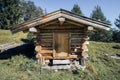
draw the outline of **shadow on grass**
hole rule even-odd
[[[118,45],[113,46],[114,49],[120,49],[120,46]]]
[[[23,55],[27,57],[28,58],[34,58],[35,56],[34,49],[35,47],[33,42],[28,42],[30,43],[26,43],[22,45],[12,48],[2,52],[1,54],[0,52],[0,59],[8,59],[14,56],[19,55]]]

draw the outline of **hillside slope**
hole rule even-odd
[[[112,43],[96,42],[90,41],[89,50],[89,54],[90,56],[87,64],[87,68],[83,71],[82,70],[72,71],[66,70],[55,72],[56,71],[45,70],[41,70],[40,67],[40,63],[37,63],[37,61],[31,58],[27,58],[26,56],[22,55],[19,54],[10,58],[6,59],[0,59],[0,80],[119,80],[120,78],[120,59],[114,59],[110,57],[111,55],[120,54],[120,43]],[[2,43],[6,43],[15,41],[16,42],[20,42],[20,39],[24,37],[25,39],[26,35],[27,34],[20,33],[13,35],[8,31],[0,31],[0,44]],[[7,55],[9,55],[8,53]]]
[[[27,33],[20,32],[16,34],[12,34],[9,30],[1,30],[0,28],[0,44],[5,44],[6,43],[13,42],[20,43],[22,38],[26,38],[27,34]]]

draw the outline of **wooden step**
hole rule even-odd
[[[53,65],[60,64],[61,65],[66,64],[70,64],[70,60],[53,60]]]
[[[44,66],[40,67],[43,69],[56,70],[60,70],[67,69],[71,69],[71,65],[55,65],[53,66]]]

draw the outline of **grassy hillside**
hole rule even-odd
[[[110,43],[96,42],[92,42],[91,40],[89,47],[89,53],[90,57],[88,61],[87,67],[84,71],[80,70],[76,71],[69,71],[67,70],[55,72],[56,71],[42,70],[40,68],[40,63],[38,63],[34,60],[26,57],[27,56],[20,55],[20,54],[4,60],[0,59],[0,80],[119,80],[120,78],[120,59],[114,59],[110,58],[110,55],[114,55],[118,53],[120,54],[120,49],[117,49],[116,46],[120,46],[120,43]],[[6,40],[7,38],[7,42],[16,41],[14,42],[19,42],[19,40],[21,37],[25,37],[26,36],[22,33],[19,33],[12,36],[9,31],[6,34],[6,31],[4,32],[5,31],[1,32],[0,30],[0,43],[6,43],[5,39]],[[12,39],[9,39],[8,41],[8,37],[12,37]],[[2,36],[2,40],[1,38]]]
[[[9,30],[0,30],[0,44],[2,44],[12,42],[20,43],[22,38],[26,38],[27,33],[20,32],[16,34],[12,34]]]

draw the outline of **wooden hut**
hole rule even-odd
[[[21,24],[16,25],[11,28],[12,33],[16,33],[20,31],[29,31],[33,32],[36,36],[36,47],[35,49],[37,53],[37,55],[36,57],[44,63],[53,65],[51,64],[57,63],[54,61],[61,60],[58,64],[60,63],[61,64],[66,62],[63,60],[67,60],[78,61],[80,65],[81,65],[85,66],[85,62],[88,56],[88,50],[87,45],[89,44],[88,39],[89,41],[88,33],[91,31],[100,29],[109,30],[109,24],[102,22],[103,21],[94,20],[90,18],[72,13],[66,10],[60,9],[60,10],[53,12],[32,20],[25,22]]]

